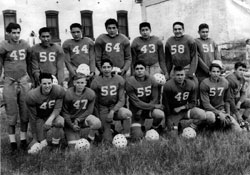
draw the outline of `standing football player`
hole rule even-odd
[[[8,122],[8,131],[12,154],[17,150],[17,145],[15,135],[15,129],[17,121],[18,115],[20,116],[20,138],[21,142],[20,145],[21,149],[26,149],[27,145],[26,138],[28,123],[28,118],[27,108],[25,102],[25,97],[30,87],[28,82],[31,72],[29,68],[30,60],[30,48],[27,42],[20,38],[21,28],[19,24],[15,23],[11,23],[6,27],[6,31],[9,36],[9,41],[3,41],[0,45],[0,74],[1,76],[4,69],[4,80],[3,97],[5,104],[5,108],[7,116]]]
[[[150,23],[146,22],[143,22],[139,25],[139,29],[141,36],[134,39],[131,46],[132,60],[132,65],[139,60],[144,62],[145,63],[147,72],[152,76],[156,73],[164,73],[165,76],[167,73],[166,65],[164,55],[163,44],[159,38],[155,36],[150,35],[151,31],[151,27]]]
[[[76,74],[73,78],[73,81],[74,87],[69,88],[66,92],[63,102],[62,116],[64,117],[66,123],[65,124],[65,132],[69,147],[69,149],[74,149],[77,140],[79,140],[81,136],[79,131],[83,128],[85,128],[89,127],[90,129],[89,134],[87,139],[91,142],[95,139],[95,135],[101,127],[101,123],[100,119],[93,115],[92,114],[94,110],[95,100],[95,96],[96,98],[95,92],[91,89],[86,87],[87,81],[86,77],[85,76],[80,74]]]
[[[108,59],[103,59],[101,62],[101,74],[93,80],[91,84],[91,88],[95,91],[97,97],[96,102],[97,115],[98,115],[102,122],[103,127],[104,131],[103,135],[103,139],[109,142],[112,141],[113,136],[111,130],[111,125],[115,119],[116,120],[121,121],[123,125],[123,129],[122,133],[126,137],[130,137],[130,132],[131,120],[132,114],[130,110],[124,107],[125,101],[125,96],[124,92],[125,80],[120,76],[116,74],[112,74],[113,63]]]
[[[227,101],[227,99],[228,81],[223,77],[221,77],[222,63],[216,62],[212,62],[209,69],[210,71],[210,77],[205,79],[201,82],[200,87],[201,104],[205,110],[209,112],[214,118],[215,123],[213,125],[214,129],[225,129],[229,128],[235,131],[241,131],[241,129],[238,123],[233,117],[228,114],[225,108],[225,101]]]
[[[208,37],[209,31],[209,27],[207,24],[203,23],[199,25],[199,29],[198,32],[200,36],[200,38],[196,38],[195,41],[197,45],[198,59],[198,64],[196,72],[196,75],[200,83],[203,79],[210,77],[209,76],[209,68],[213,60],[220,60],[220,56],[219,51],[217,45],[212,39]]]
[[[44,73],[49,73],[53,75],[58,79],[58,83],[63,86],[64,76],[64,53],[61,47],[57,44],[51,43],[51,38],[50,29],[46,27],[44,27],[39,30],[39,38],[41,41],[41,43],[37,44],[36,45],[32,47],[32,60],[31,58],[32,66],[32,73],[36,82],[36,85],[39,85],[39,76],[41,72]]]
[[[38,87],[29,91],[26,97],[26,103],[29,110],[31,114],[30,119],[31,130],[33,138],[31,145],[39,142],[40,150],[48,145],[47,139],[50,137],[47,137],[47,133],[51,133],[52,139],[52,147],[58,147],[62,133],[62,129],[64,126],[64,118],[58,114],[61,112],[63,100],[65,93],[64,88],[58,85],[52,84],[53,78],[50,73],[40,73],[39,78],[40,82]]]
[[[90,77],[93,77],[95,73],[95,60],[94,43],[92,39],[83,36],[83,31],[82,26],[78,23],[72,23],[70,27],[71,34],[73,38],[74,39],[69,39],[64,42],[62,46],[65,54],[65,63],[67,68],[69,72],[69,84],[71,87],[72,83],[71,77],[72,78],[75,74],[76,76],[76,71],[77,67],[81,64],[87,64],[90,68]]]
[[[105,26],[107,33],[108,34],[102,34],[96,39],[95,44],[96,64],[100,72],[101,70],[101,61],[104,59],[110,59],[114,66],[120,68],[122,77],[123,76],[125,76],[130,67],[131,63],[131,52],[130,43],[128,39],[124,34],[118,33],[118,22],[114,19],[109,19],[105,22]]]
[[[134,64],[134,69],[135,71],[134,76],[129,77],[126,81],[126,85],[125,86],[127,94],[129,98],[129,107],[133,114],[132,120],[131,131],[131,137],[136,140],[142,138],[143,136],[142,128],[145,128],[144,123],[147,118],[153,119],[152,128],[157,129],[157,130],[161,128],[161,122],[164,118],[163,105],[159,104],[159,99],[158,101],[159,93],[158,85],[153,78],[147,75],[145,63],[141,61],[139,61]]]

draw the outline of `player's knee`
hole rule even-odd
[[[101,120],[95,116],[94,115],[90,115],[86,118],[85,123],[87,120],[87,126],[88,126],[92,129],[96,130],[101,128],[102,124],[101,125]]]
[[[58,128],[63,128],[65,123],[65,121],[63,117],[61,116],[57,116],[55,120],[54,121],[53,125]]]
[[[119,109],[118,114],[119,118],[124,119],[130,119],[132,117],[132,113],[129,109],[125,108],[123,108],[123,107]]]
[[[216,117],[214,113],[210,111],[206,111],[206,122],[209,124],[215,123],[216,119]]]
[[[159,109],[154,109],[152,112],[152,118],[161,119],[163,119],[165,116],[163,111]]]
[[[188,115],[188,118],[201,120],[205,120],[206,118],[206,114],[204,110],[196,107],[192,108],[188,113],[189,117]]]

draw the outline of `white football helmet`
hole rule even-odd
[[[86,76],[89,76],[90,74],[90,69],[88,65],[86,64],[80,64],[76,70],[76,73],[78,73],[82,74]]]
[[[120,74],[121,73],[121,69],[118,67],[113,67],[112,72],[114,72],[116,74]]]
[[[112,144],[117,148],[125,148],[126,147],[128,142],[127,141],[126,137],[122,134],[117,134],[113,139]]]
[[[53,75],[51,76],[53,77],[52,84],[58,85],[58,81],[56,77]]]
[[[223,68],[223,64],[221,60],[214,60],[213,59],[212,64],[217,64],[222,70]]]
[[[151,129],[147,131],[145,136],[146,140],[150,141],[154,141],[159,140],[159,135],[157,131],[153,129]]]
[[[85,151],[89,150],[90,146],[90,144],[87,139],[81,138],[83,139],[80,139],[76,142],[75,147],[76,150],[81,151]]]
[[[188,127],[184,129],[182,135],[183,137],[189,139],[197,137],[196,136],[196,132],[193,128],[189,127]]]
[[[29,150],[28,149],[28,154],[36,154],[42,149],[40,143],[36,142],[34,145],[33,144]]]
[[[162,85],[164,85],[166,83],[166,79],[164,75],[160,73],[155,73],[154,76],[155,81],[159,84]]]

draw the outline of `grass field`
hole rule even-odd
[[[11,155],[10,152],[7,134],[3,109],[1,115],[1,175],[68,175],[72,174],[76,175],[81,174],[106,175],[155,175],[159,174],[170,175],[243,175],[250,175],[250,133],[244,133],[239,134],[229,133],[224,133],[200,134],[194,139],[188,140],[176,135],[176,133],[168,133],[163,137],[166,139],[156,142],[148,142],[144,140],[135,144],[130,144],[126,149],[118,149],[108,145],[102,144],[97,147],[93,146],[88,152],[76,153],[70,153],[60,150],[51,152],[47,149],[36,155],[31,155],[21,152],[15,155]]]

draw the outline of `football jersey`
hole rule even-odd
[[[101,60],[104,59],[110,59],[112,62],[114,67],[118,67],[122,69],[128,70],[130,66],[131,62],[131,52],[130,43],[128,39],[125,35],[121,34],[119,34],[115,37],[113,38],[111,37],[107,34],[102,34],[96,39],[95,44],[96,64],[99,70],[100,70],[101,66]]]
[[[91,84],[91,90],[92,88],[95,92],[97,97],[97,104],[103,106],[105,106],[109,108],[113,108],[114,111],[116,111],[120,109],[120,108],[124,106],[125,102],[124,87],[125,81],[121,76],[117,75],[111,75],[113,76],[109,79],[105,78],[104,79],[102,75],[100,75],[94,79]]]
[[[165,85],[164,84],[163,97],[163,104],[165,107],[168,115],[174,113],[174,108],[180,107],[185,105],[187,109],[191,109],[191,108],[195,107],[196,101],[196,96],[195,87],[194,83],[190,80],[189,79],[185,79],[182,85],[177,84],[174,79],[170,79],[172,80],[167,81]]]
[[[32,47],[32,61],[31,59],[32,65],[32,72],[35,76],[40,74],[40,72],[47,73],[49,73],[56,76],[58,80],[58,81],[60,85],[63,81],[64,77],[64,53],[62,49],[59,45],[55,44],[50,44],[50,46],[49,47],[45,47],[40,44],[36,44],[36,45]]]
[[[170,73],[172,69],[173,65],[176,66],[181,66],[183,67],[190,66],[190,69],[188,75],[192,75],[193,76],[196,71],[198,62],[196,44],[194,40],[191,36],[187,35],[183,35],[182,37],[178,38],[177,38],[173,36],[168,39],[165,46],[165,59],[167,67],[168,73]]]
[[[93,72],[95,71],[95,60],[94,45],[94,41],[87,37],[84,37],[84,38],[78,41],[77,41],[73,39],[69,39],[64,42],[62,46],[65,53],[65,54],[69,54],[70,58],[69,63],[76,68],[81,64],[86,64],[90,66],[90,71]]]
[[[159,62],[160,66],[164,68],[163,72],[167,72],[166,69],[165,60],[164,55],[163,44],[159,38],[155,36],[150,36],[150,38],[148,39],[143,39],[142,37],[138,37],[133,40],[131,47],[132,58],[132,62],[134,63],[139,60],[144,62],[147,66],[151,66]]]
[[[93,113],[95,100],[95,92],[91,89],[86,87],[81,95],[77,95],[75,92],[75,88],[73,86],[66,91],[63,102],[62,115],[65,119],[67,121],[67,123],[71,123],[72,120],[78,118],[80,122],[84,120],[87,116]],[[70,119],[71,121],[68,122]]]
[[[144,110],[153,110],[158,101],[158,84],[154,81],[152,77],[148,76],[147,75],[144,81],[139,81],[134,77],[136,76],[130,76],[126,81],[125,87],[127,95],[129,96],[129,101],[130,109],[133,111],[137,110],[138,108]]]
[[[30,47],[27,42],[21,39],[18,43],[13,43],[11,40],[7,41],[3,41],[0,45],[0,64],[2,64],[4,69],[4,76],[6,77],[10,77],[17,80],[27,74],[27,63],[31,52]]]
[[[198,63],[197,70],[196,72],[197,76],[202,77],[209,77],[209,67],[211,64],[213,60],[220,60],[220,58],[218,48],[215,42],[210,38],[204,40],[200,38],[196,38],[195,41],[197,45],[198,59]]]
[[[204,109],[208,111],[211,111],[217,114],[219,113],[222,108],[224,111],[224,101],[226,98],[226,94],[225,94],[228,89],[228,82],[225,78],[221,77],[217,82],[212,81],[210,78],[207,78],[202,81],[200,85],[200,91],[201,103]]]

